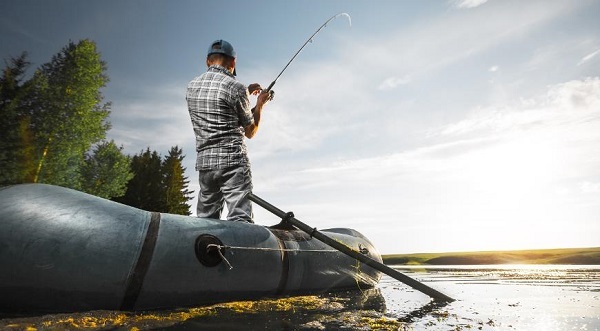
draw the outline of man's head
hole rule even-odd
[[[219,65],[223,66],[232,72],[233,75],[236,75],[235,64],[236,66],[236,57],[237,55],[232,45],[228,42],[224,40],[215,40],[210,46],[208,50],[207,57],[207,66],[214,65]]]

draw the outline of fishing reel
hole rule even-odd
[[[268,91],[269,95],[269,101],[272,101],[274,98],[275,92],[272,90],[270,90]]]

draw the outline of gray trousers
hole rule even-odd
[[[227,220],[234,221],[245,221],[253,223],[252,203],[248,198],[248,194],[252,191],[252,182],[250,166],[248,163],[237,166],[224,169],[199,170],[199,178],[200,190],[198,198],[197,211],[197,217],[220,219],[223,209],[224,203],[227,204],[228,211]]]

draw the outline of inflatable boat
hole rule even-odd
[[[111,310],[141,310],[193,306],[220,302],[373,287],[380,279],[380,272],[338,251],[305,233],[293,228],[268,227],[242,222],[233,222],[145,211],[70,189],[44,184],[25,184],[0,188],[0,311],[27,311],[70,312],[102,309]],[[381,262],[381,257],[368,239],[352,229],[330,229],[319,231],[374,260]]]

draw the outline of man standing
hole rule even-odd
[[[231,44],[223,40],[217,40],[209,46],[206,62],[208,68],[206,72],[189,83],[186,96],[189,112],[196,137],[196,148],[197,152],[196,169],[199,173],[200,192],[198,197],[197,216],[209,218],[219,219],[223,209],[223,203],[227,203],[228,211],[227,220],[253,222],[252,206],[248,196],[252,189],[251,171],[244,136],[251,139],[257,132],[263,107],[269,100],[269,93],[263,91],[259,84],[252,84],[247,87],[235,79],[236,71],[236,54]],[[258,94],[255,108],[250,108],[249,94]]]

